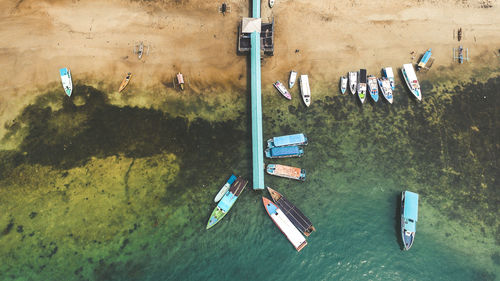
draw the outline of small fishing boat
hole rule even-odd
[[[395,88],[395,81],[393,72],[392,67],[385,67],[387,68],[383,68],[383,77],[387,78],[390,82],[391,87],[394,92]]]
[[[231,175],[231,176],[220,190],[214,199],[214,200],[215,203],[219,202],[224,195],[225,194],[226,194],[233,182],[237,179],[235,175]]]
[[[275,0],[269,0],[269,7],[272,8],[274,6],[275,2]]]
[[[219,222],[229,211],[236,201],[246,186],[248,182],[239,176],[233,183],[227,192],[226,192],[213,211],[208,221],[206,229],[209,229]]]
[[[72,87],[72,80],[71,73],[69,69],[70,68],[61,68],[60,71],[60,75],[63,88],[68,97],[71,97],[73,85]]]
[[[291,100],[291,98],[292,98],[290,94],[284,85],[279,81],[278,81],[274,83],[273,82],[274,87],[278,90],[279,93],[283,95],[286,99]]]
[[[294,85],[296,81],[297,76],[297,72],[293,70],[290,72],[289,83],[289,88],[291,89]]]
[[[300,88],[302,97],[304,102],[307,107],[309,107],[311,102],[311,93],[309,84],[308,75],[301,75],[299,80],[300,84]]]
[[[374,102],[377,102],[379,98],[378,91],[378,85],[376,76],[370,75],[367,77],[368,81],[368,87],[370,95]]]
[[[272,138],[267,140],[267,144],[268,148],[284,146],[287,146],[308,145],[308,140],[304,133],[300,133],[298,134],[289,135],[274,137]]]
[[[340,80],[340,89],[342,94],[345,94],[347,87],[348,81],[347,77],[343,76],[342,76]]]
[[[307,241],[301,233],[293,224],[279,207],[266,197],[262,197],[263,203],[266,210],[268,214],[273,221],[287,238],[297,251],[299,251],[307,245]]]
[[[131,77],[131,73],[129,72],[122,82],[119,88],[118,92],[120,92],[127,86],[129,82]]]
[[[268,148],[265,150],[265,154],[267,158],[284,158],[297,157],[301,157],[304,153],[303,149],[302,149],[298,146],[285,146],[283,147],[276,147]]]
[[[277,164],[268,164],[266,170],[268,174],[297,180],[304,181],[306,177],[306,173],[305,169],[283,165]]]
[[[179,84],[181,90],[184,90],[184,82],[183,75],[179,72],[176,76],[178,84]]]
[[[401,197],[401,232],[404,246],[404,250],[409,250],[413,244],[415,236],[416,228],[416,223],[418,219],[418,194],[408,191],[403,191]]]
[[[432,49],[430,48],[425,52],[417,66],[417,71],[421,69],[426,67],[426,65],[429,61],[432,55]]]
[[[384,77],[377,80],[382,94],[387,101],[391,104],[393,103],[392,87],[391,86],[389,79],[388,79]]]
[[[404,78],[409,89],[414,96],[421,102],[422,98],[420,86],[412,64],[404,64],[402,69],[401,70]]]
[[[144,45],[142,41],[141,41],[139,45],[137,53],[139,61],[142,58],[144,49]]]
[[[278,192],[268,186],[267,188],[273,200],[276,204],[285,214],[296,228],[300,231],[306,236],[308,237],[312,232],[316,230],[309,219],[302,213],[300,209],[299,209]]]
[[[358,73],[358,80],[357,89],[358,97],[362,105],[365,102],[366,98],[367,82],[366,69],[360,69],[360,70]]]
[[[353,95],[356,93],[356,88],[358,83],[357,78],[357,72],[349,72],[349,80],[350,90]]]

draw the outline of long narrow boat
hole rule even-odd
[[[395,88],[395,81],[393,72],[392,67],[385,67],[387,68],[383,68],[383,76],[388,79],[389,79],[391,87],[394,92]]]
[[[206,229],[209,229],[219,222],[229,211],[244,189],[247,185],[248,181],[240,177],[238,177],[233,183],[229,189],[220,201],[212,213],[208,221]]]
[[[304,181],[306,177],[306,173],[305,169],[283,165],[277,164],[268,164],[266,170],[268,174],[297,180]]]
[[[428,62],[432,55],[432,50],[430,47],[424,54],[421,59],[417,66],[417,70],[419,70],[426,67],[427,62]]]
[[[289,88],[291,89],[295,84],[297,76],[297,72],[293,70],[290,72],[289,83]]]
[[[357,72],[349,72],[349,82],[350,90],[353,95],[356,93],[356,88],[358,83],[357,76]]]
[[[387,101],[391,104],[393,103],[392,86],[391,88],[390,80],[384,77],[377,80],[382,94]]]
[[[298,251],[302,250],[307,244],[307,241],[301,233],[293,224],[279,207],[266,197],[262,197],[263,204],[268,214],[281,231],[295,248]]]
[[[418,194],[408,191],[403,191],[401,197],[401,231],[404,249],[405,250],[409,250],[413,244],[415,236],[416,228],[416,223],[418,219]]]
[[[299,80],[300,84],[300,88],[302,97],[304,102],[307,107],[309,107],[311,102],[311,93],[309,84],[308,75],[301,75]]]
[[[183,76],[179,71],[177,75],[176,74],[177,81],[179,85],[181,90],[184,90],[184,81]]]
[[[362,105],[365,102],[366,98],[367,82],[366,69],[360,69],[359,73],[358,74],[358,80],[357,89],[358,97]]]
[[[220,190],[214,199],[215,204],[216,203],[218,202],[222,199],[223,195],[225,195],[234,181],[237,179],[235,175],[231,175],[230,177],[224,185]]]
[[[378,89],[378,85],[376,76],[370,75],[367,77],[368,81],[368,86],[371,98],[372,98],[374,102],[377,102],[379,98]]]
[[[342,94],[346,94],[345,93],[347,89],[348,80],[347,77],[343,76],[342,76],[340,80],[340,89]]]
[[[278,90],[278,92],[286,98],[286,99],[291,100],[291,98],[292,98],[290,94],[284,85],[279,81],[278,81],[274,83],[273,82],[274,87]]]
[[[311,221],[294,205],[286,199],[283,195],[268,186],[267,188],[273,200],[277,205],[285,214],[296,228],[300,231],[306,236],[308,237],[312,232],[316,230]]]
[[[404,64],[402,69],[401,70],[404,78],[409,89],[414,96],[420,101],[422,100],[421,90],[420,87],[416,74],[412,65],[413,64]]]
[[[265,154],[267,158],[284,158],[297,157],[301,157],[304,153],[303,149],[302,149],[298,146],[286,146],[284,147],[276,147],[268,148],[265,150]]]
[[[131,78],[131,75],[133,75],[129,72],[122,82],[119,88],[118,92],[121,92],[128,84]]]
[[[308,145],[308,140],[304,133],[298,133],[300,134],[295,134],[282,136],[274,137],[270,139],[267,140],[267,144],[268,148],[284,146]]]
[[[71,97],[73,85],[72,84],[72,80],[71,73],[69,69],[70,68],[61,68],[60,71],[60,75],[63,88],[68,97]]]

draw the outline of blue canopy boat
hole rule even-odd
[[[308,140],[306,136],[302,133],[298,133],[300,134],[295,134],[276,137],[270,138],[267,142],[268,148],[278,147],[283,146],[308,145]]]
[[[300,147],[296,146],[286,146],[284,147],[278,147],[268,148],[265,150],[265,154],[267,158],[278,158],[297,157],[301,157],[304,153],[304,152]]]
[[[418,202],[419,194],[408,191],[403,191],[401,198],[401,232],[404,246],[404,250],[409,250],[413,244],[416,230],[416,223],[418,219]]]
[[[417,70],[421,70],[419,69],[424,68],[431,57],[432,53],[432,49],[430,48],[425,52],[417,66]]]

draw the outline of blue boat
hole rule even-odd
[[[265,154],[267,158],[280,158],[297,157],[301,157],[304,153],[304,151],[298,146],[287,146],[283,147],[278,147],[268,148],[265,150]]]
[[[274,137],[268,140],[267,143],[268,148],[278,147],[283,146],[289,146],[306,145],[308,144],[308,140],[306,136],[302,133],[298,133],[300,134],[295,134],[276,137]]]
[[[206,229],[209,229],[219,222],[229,211],[239,197],[241,193],[247,185],[248,181],[240,177],[238,177],[231,185],[228,191],[226,192],[213,211],[209,219],[207,224]]]
[[[413,244],[416,230],[416,223],[418,219],[418,202],[419,194],[408,191],[403,191],[401,197],[401,231],[404,249],[405,250],[409,250]]]
[[[431,50],[433,49],[430,49],[425,52],[417,66],[417,70],[421,70],[419,69],[424,68],[431,57],[432,53]]]

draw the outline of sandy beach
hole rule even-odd
[[[249,1],[227,1],[232,11],[224,16],[218,12],[218,3],[198,0],[145,2],[111,0],[107,1],[17,1],[9,0],[0,2],[1,13],[0,44],[0,120],[2,124],[17,115],[20,109],[30,102],[40,89],[51,83],[59,83],[58,68],[70,67],[74,80],[97,81],[118,85],[127,72],[133,72],[133,84],[145,86],[171,84],[175,72],[182,71],[189,81],[191,90],[199,93],[214,85],[246,89],[246,57],[236,55],[236,33],[240,19],[249,15]],[[494,1],[492,8],[481,8],[479,2],[433,1],[399,1],[393,0],[375,1],[298,1],[278,1],[272,10],[263,1],[262,18],[267,21],[274,17],[276,21],[275,55],[263,61],[262,74],[264,86],[277,79],[285,80],[290,69],[308,73],[314,81],[338,81],[339,74],[365,67],[369,73],[378,74],[382,66],[398,67],[412,59],[411,51],[415,51],[415,59],[428,48],[432,47],[435,60],[434,68],[452,64],[452,48],[459,45],[453,33],[460,27],[464,30],[463,44],[471,49],[472,64],[493,61],[500,45],[500,24],[499,9]],[[134,53],[134,46],[143,40],[147,53],[140,61]]]

